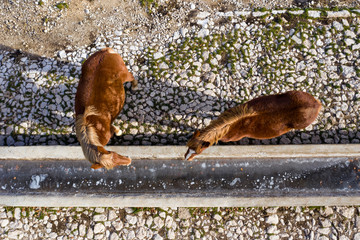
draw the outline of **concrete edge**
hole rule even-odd
[[[249,198],[235,197],[192,197],[176,196],[172,197],[136,196],[110,197],[78,196],[49,196],[39,195],[35,196],[31,195],[13,196],[0,196],[0,206],[11,206],[15,207],[19,206],[23,207],[27,206],[38,207],[259,207],[282,206],[337,206],[360,205],[360,197],[333,196],[311,197],[253,197]]]
[[[195,159],[244,159],[249,158],[253,159],[260,158],[295,158],[336,157],[360,157],[360,144],[310,144],[308,145],[277,145],[225,146],[213,146],[207,149]],[[85,160],[80,146],[22,146],[20,147],[0,147],[0,160]],[[187,150],[187,146],[106,146],[107,149],[129,157],[135,160],[140,159],[182,159]]]

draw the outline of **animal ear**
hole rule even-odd
[[[210,142],[204,141],[201,146],[203,148],[208,148],[210,146]]]
[[[194,133],[193,137],[198,137],[200,135],[200,131],[198,130],[197,129]]]

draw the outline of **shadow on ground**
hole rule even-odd
[[[0,45],[0,51],[10,52],[0,57],[2,65],[16,71],[0,72],[1,87],[0,101],[2,105],[1,116],[2,122],[0,140],[0,146],[43,145],[78,145],[74,131],[74,100],[81,67],[80,63],[57,61],[28,53],[22,52]],[[144,80],[148,79],[139,77],[140,90],[133,92],[129,90],[130,84],[126,84],[127,97],[124,109],[115,123],[123,129],[123,135],[119,137],[115,136],[110,140],[109,145],[184,145],[191,136],[194,130],[203,127],[202,119],[206,118],[211,119],[215,118],[215,112],[219,112],[239,104],[234,101],[226,101],[222,98],[207,95],[203,92],[193,90],[186,87],[175,86],[168,82]],[[325,131],[296,131],[290,132],[280,137],[268,140],[257,140],[245,138],[240,141],[226,144],[239,145],[272,144],[347,143],[357,143],[360,136],[359,130],[339,130],[332,129]],[[8,63],[17,65],[8,67]],[[194,100],[187,97],[192,95]]]

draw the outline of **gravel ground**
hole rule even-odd
[[[0,146],[45,145],[78,145],[73,129],[73,104],[82,61],[97,50],[107,46],[114,48],[122,55],[130,70],[139,81],[140,90],[128,93],[125,106],[116,123],[124,134],[120,137],[114,137],[110,145],[146,145],[185,144],[192,131],[205,125],[227,108],[265,94],[273,94],[290,90],[302,90],[311,93],[322,102],[323,108],[317,121],[304,131],[294,131],[275,139],[263,141],[244,139],[235,144],[360,143],[359,125],[360,47],[359,10],[346,8],[342,9],[272,10],[258,9],[254,12],[250,3],[226,1],[224,5],[216,5],[216,1],[201,2],[173,1],[167,7],[139,8],[131,4],[127,13],[122,6],[112,9],[94,1],[68,1],[70,6],[61,10],[56,7],[56,1],[29,1],[24,8],[19,1],[6,1],[0,8],[1,29],[5,29],[0,39],[3,45],[0,51]],[[10,208],[0,207],[0,239],[8,239],[123,239],[266,239],[359,239],[359,209],[355,207],[296,208],[194,209],[162,209]],[[270,1],[267,6],[258,1],[256,7],[264,6],[270,9],[299,6],[324,7],[359,7],[356,1],[324,2],[290,1]],[[76,26],[67,24],[66,17],[74,17],[77,10],[83,12]],[[27,16],[37,12],[36,19]],[[17,9],[27,9],[18,14]],[[109,0],[109,6],[117,3]],[[98,31],[103,26],[107,31]],[[33,26],[42,21],[38,28]]]
[[[169,209],[147,208],[34,208],[0,208],[0,239],[7,239],[112,239],[152,239],[156,240],[167,239],[291,239],[317,239],[322,240],[333,239],[339,240],[360,239],[360,224],[359,207],[311,207],[251,208],[181,208]]]
[[[97,37],[93,44],[75,49],[67,49],[56,52],[56,58],[38,57],[18,51],[0,50],[0,57],[0,101],[3,106],[0,116],[0,145],[14,146],[29,145],[78,145],[73,129],[74,121],[74,98],[80,73],[81,64],[89,55],[106,46],[112,47],[122,55],[130,70],[139,81],[140,90],[133,92],[128,91],[124,109],[115,123],[124,135],[112,138],[110,145],[162,145],[166,144],[183,145],[194,130],[205,126],[214,118],[226,109],[262,95],[274,94],[290,90],[301,90],[312,94],[322,102],[323,108],[316,122],[304,131],[295,131],[270,140],[243,139],[236,144],[296,144],[319,143],[360,143],[359,127],[360,85],[359,51],[360,47],[359,10],[294,10],[209,12],[197,9],[192,4],[184,6],[182,12],[186,12],[187,22],[179,25],[177,30],[165,35],[140,33],[134,35],[123,29],[118,29]],[[164,22],[157,27],[169,33]],[[172,19],[178,19],[175,13]]]
[[[359,0],[259,0],[255,1],[243,0],[128,0],[124,1],[112,0],[102,1],[98,0],[2,0],[0,7],[0,28],[3,32],[0,36],[0,44],[34,54],[52,58],[55,51],[68,48],[77,49],[82,46],[91,45],[99,34],[118,29],[128,30],[128,34],[140,36],[145,34],[159,34],[164,36],[186,22],[190,6],[193,5],[198,9],[209,11],[217,11],[252,10],[258,8],[276,9],[281,8],[306,7],[325,8],[344,7],[359,8],[360,4]]]

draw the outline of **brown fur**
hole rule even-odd
[[[110,169],[118,165],[127,165],[131,163],[131,159],[121,156],[116,153],[107,151],[103,148],[108,142],[112,136],[115,129],[112,123],[118,115],[123,107],[125,100],[125,90],[123,84],[131,80],[133,88],[137,86],[137,83],[133,76],[127,69],[120,55],[115,53],[115,51],[109,48],[105,48],[91,55],[85,62],[82,67],[82,75],[80,79],[75,99],[76,127],[76,135],[82,147],[86,159],[93,163],[92,167],[96,169],[103,167]]]
[[[196,152],[192,155],[200,154],[206,148],[220,140],[224,142],[237,141],[245,137],[260,139],[267,139],[279,136],[293,129],[303,129],[313,122],[316,118],[321,108],[321,103],[308,93],[297,91],[292,91],[282,94],[265,96],[254,99],[246,103],[227,110],[218,117],[218,119],[214,120],[204,129],[200,131],[196,131],[193,137],[188,141],[187,146]],[[190,152],[188,151],[185,156]]]
[[[256,113],[253,112],[251,108],[250,110],[245,103],[244,105],[240,105],[229,109],[223,113],[216,119],[211,122],[209,126],[208,126],[203,130],[202,130],[200,136],[199,134],[198,140],[209,141],[211,146],[212,145],[217,142],[224,137],[229,130],[230,126],[235,122],[236,122],[241,118],[243,118],[255,115]]]

